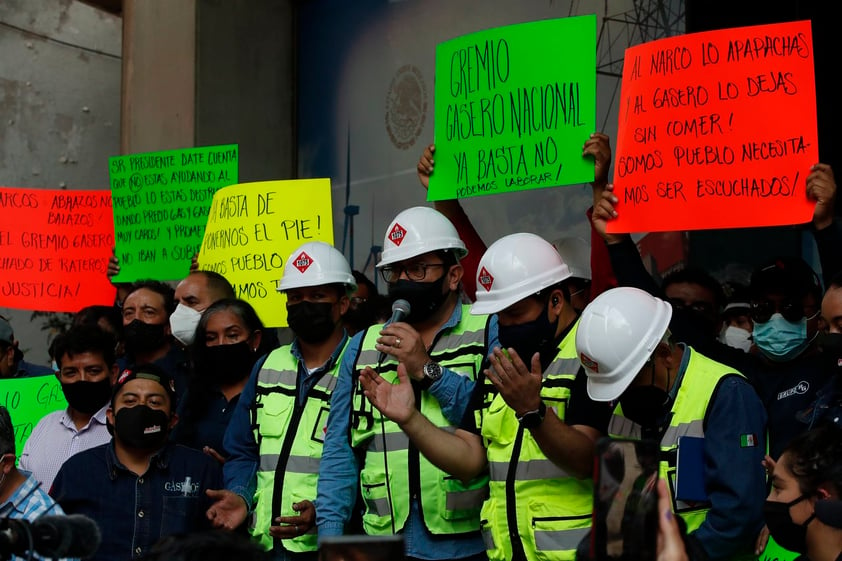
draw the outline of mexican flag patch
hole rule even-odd
[[[740,438],[740,444],[741,448],[754,447],[758,444],[756,435],[752,434],[743,434]]]

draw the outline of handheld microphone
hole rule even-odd
[[[57,515],[43,516],[31,522],[20,519],[0,519],[0,553],[12,553],[21,556],[33,551],[46,558],[85,558],[93,556],[97,551],[101,543],[101,533],[95,521],[83,515],[76,514],[67,516]]]
[[[392,305],[392,314],[386,325],[397,322],[403,321],[410,313],[411,307],[408,301],[403,299],[397,299]],[[386,353],[381,351],[378,356],[378,366],[382,365],[386,357]]]

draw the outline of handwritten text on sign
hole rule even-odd
[[[816,110],[812,39],[809,21],[706,32],[665,39],[626,49],[614,175],[618,217],[608,225],[611,232],[635,232],[766,226],[809,222],[814,207],[806,197],[806,177],[818,157]]]
[[[110,158],[109,166],[114,205],[114,218],[117,246],[116,250],[120,263],[120,274],[112,278],[116,282],[127,282],[144,278],[153,278],[159,280],[177,280],[187,275],[192,257],[200,247],[212,199],[218,188],[238,183],[238,145],[225,145],[114,157]]]
[[[0,306],[30,310],[76,312],[88,305],[113,303],[115,289],[104,274],[114,241],[111,201],[111,194],[107,191],[82,191],[0,188],[0,212],[3,218],[0,225]]]
[[[428,191],[428,200],[443,200],[593,181],[593,160],[581,158],[581,147],[595,129],[595,86],[596,18],[589,15],[562,19],[546,20],[497,28],[468,35],[438,45],[436,53],[435,120],[436,166]]]
[[[199,269],[219,272],[234,286],[237,297],[249,302],[267,327],[286,326],[285,298],[276,290],[283,273],[284,265],[291,252],[308,241],[323,241],[333,245],[333,231],[330,186],[329,178],[248,183],[230,186],[219,190],[213,199],[199,257]]]
[[[17,455],[21,453],[25,442],[31,434],[34,427],[42,417],[49,413],[66,408],[67,404],[58,379],[52,375],[27,378],[0,379],[0,404],[6,407],[9,412],[14,427]]]

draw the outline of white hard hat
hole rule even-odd
[[[613,401],[623,393],[658,346],[667,330],[672,314],[672,308],[668,303],[640,289],[629,287],[619,287],[604,292],[587,305],[582,313],[576,335],[576,347],[578,356],[587,374],[587,392],[594,401]]]
[[[391,222],[386,231],[381,259],[377,266],[378,268],[418,256],[427,253],[442,250],[452,250],[458,260],[462,258],[469,253],[452,223],[442,214],[429,207],[419,206],[404,210]]]
[[[582,237],[563,237],[551,242],[569,268],[571,276],[588,280],[592,280],[590,261],[591,248],[589,243]]]
[[[570,277],[570,271],[559,254],[550,243],[535,234],[527,233],[517,233],[503,237],[492,244],[485,252],[478,265],[476,300],[471,309],[471,313],[479,315],[496,313],[521,300],[545,288],[556,284]]]
[[[358,287],[350,267],[342,253],[329,244],[319,241],[305,243],[292,252],[285,265],[283,274],[277,289],[280,293],[291,289],[334,284],[344,284],[351,293]]]

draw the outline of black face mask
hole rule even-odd
[[[79,381],[71,383],[62,383],[61,387],[69,406],[73,409],[81,413],[88,415],[92,415],[98,411],[109,401],[112,389],[110,379],[107,377],[95,382],[89,381]]]
[[[790,507],[806,499],[807,495],[802,495],[793,501],[786,503],[767,500],[764,506],[764,517],[770,534],[779,545],[788,550],[799,553],[806,553],[807,549],[806,540],[807,526],[815,517],[815,512],[802,524],[797,524],[792,521]]]
[[[826,359],[825,364],[832,372],[842,371],[842,333],[819,333],[816,338],[817,345],[820,349],[822,357]]]
[[[375,322],[375,315],[373,306],[366,302],[358,305],[356,309],[349,309],[343,317],[343,323],[347,326],[349,333],[353,334],[374,324]]]
[[[423,322],[431,317],[441,306],[447,298],[449,293],[442,292],[446,275],[443,275],[440,279],[430,282],[419,282],[402,279],[389,285],[388,290],[389,299],[393,302],[402,298],[410,303],[410,312],[405,321],[411,324]]]
[[[145,405],[138,405],[131,407],[124,407],[117,412],[114,418],[116,435],[123,444],[132,448],[144,450],[157,450],[164,446],[168,437],[168,429],[169,417],[164,411],[151,408]]]
[[[288,324],[297,337],[306,343],[315,344],[320,343],[328,339],[337,325],[332,316],[332,308],[335,303],[325,302],[315,302],[303,301],[296,304],[287,306],[287,316]]]
[[[668,392],[654,385],[647,386],[637,386],[626,389],[619,399],[624,417],[644,427],[652,428],[657,426],[664,414],[670,399]]]
[[[205,347],[201,348],[196,360],[197,374],[201,377],[215,384],[222,386],[233,384],[249,376],[258,354],[252,348],[247,340],[238,343]]]
[[[498,335],[501,348],[513,348],[527,367],[531,368],[531,361],[535,351],[540,353],[542,367],[546,368],[553,359],[557,353],[558,345],[555,335],[557,325],[549,321],[549,310],[545,307],[544,311],[534,320],[523,324],[506,326],[498,325]]]
[[[133,355],[139,353],[147,353],[158,349],[164,346],[167,340],[167,336],[165,332],[166,324],[149,324],[134,318],[128,325],[124,326],[124,336],[127,352]]]

